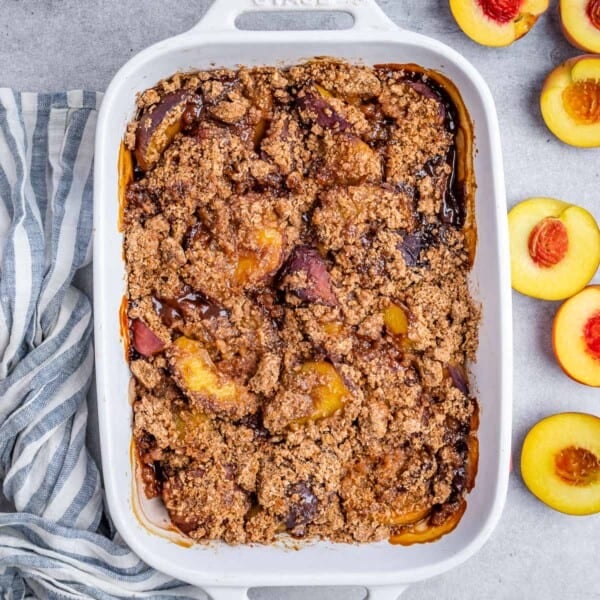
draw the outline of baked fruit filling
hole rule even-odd
[[[232,544],[273,542],[279,534],[351,542],[391,541],[402,544],[432,541],[455,528],[463,514],[477,468],[477,402],[469,388],[464,365],[476,355],[479,314],[466,283],[473,258],[475,234],[472,206],[471,125],[453,85],[414,65],[356,66],[331,60],[316,60],[289,68],[218,69],[176,75],[139,95],[137,115],[128,128],[119,163],[123,190],[122,224],[128,280],[125,306],[129,361],[134,383],[134,432],[139,476],[148,497],[161,497],[174,525],[195,541],[222,540]]]

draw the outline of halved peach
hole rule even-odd
[[[560,15],[563,32],[565,36],[571,44],[585,51],[595,53],[600,53],[600,0],[560,0]]]
[[[578,413],[562,413],[545,418],[536,424],[529,432],[524,441],[521,456],[521,471],[523,479],[530,491],[543,502],[555,510],[572,515],[585,515],[600,512],[600,418],[590,414]]]
[[[543,118],[547,126],[554,135],[567,144],[580,147],[593,147],[600,146],[600,56],[584,55],[583,56],[571,58],[553,70],[548,76],[543,86],[540,98],[540,105]]]
[[[566,298],[576,293],[585,287],[593,277],[600,263],[600,231],[594,218],[586,209],[554,199],[541,197],[526,200],[513,207],[508,216],[510,237],[512,284],[514,289],[524,294],[546,300],[558,300]]]
[[[600,285],[594,285],[586,288],[565,302],[558,311],[554,320],[553,331],[553,347],[556,358],[563,370],[571,377],[581,383],[592,386],[600,387]]]
[[[422,520],[413,525],[411,525],[404,530],[397,534],[393,535],[389,538],[390,543],[406,546],[418,543],[427,543],[436,541],[444,535],[451,532],[456,528],[466,509],[466,501],[462,500],[458,510],[450,515],[442,524],[431,525],[428,520]]]
[[[550,0],[450,0],[449,3],[451,11],[457,23],[464,33],[476,42],[488,46],[500,47],[509,45],[526,34],[536,22],[539,16],[547,10]]]

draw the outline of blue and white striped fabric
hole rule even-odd
[[[93,148],[97,111],[102,95],[79,91],[49,95],[21,94],[0,88],[0,477],[4,495],[15,512],[0,512],[0,595],[3,599],[42,598],[205,598],[203,592],[172,580],[148,567],[118,539],[104,515],[100,473],[86,447],[87,395],[93,377],[92,312],[89,298],[72,284],[73,277],[91,261]]]

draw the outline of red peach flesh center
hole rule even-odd
[[[583,124],[595,124],[600,122],[600,81],[589,79],[575,82],[568,85],[564,90],[562,96],[564,106],[567,113],[576,121]]]
[[[565,256],[568,250],[568,235],[566,227],[558,218],[548,217],[540,221],[531,232],[528,242],[528,246],[530,257],[539,267],[548,268],[558,264]]]
[[[600,459],[593,452],[581,447],[570,446],[562,449],[559,453],[555,455],[555,472],[562,480],[571,485],[580,486],[585,486],[598,481],[600,474]]]
[[[502,24],[508,23],[514,20],[519,14],[524,1],[525,0],[477,0],[477,2],[485,16],[492,20]],[[597,0],[590,0],[593,2]]]
[[[585,322],[583,334],[587,351],[596,359],[600,360],[600,311],[597,312]]]
[[[590,0],[587,5],[586,10],[586,14],[591,23],[596,29],[600,29],[600,0]]]

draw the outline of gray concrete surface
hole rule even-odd
[[[509,206],[531,195],[549,195],[585,205],[600,220],[600,149],[583,150],[566,147],[551,136],[542,123],[538,107],[538,96],[544,78],[550,69],[564,59],[578,53],[561,37],[556,2],[528,36],[507,49],[487,49],[474,44],[459,31],[449,12],[446,0],[379,0],[382,7],[398,25],[439,38],[467,56],[488,80],[498,106],[503,142]],[[210,2],[206,0],[147,0],[141,1],[105,0],[0,0],[0,85],[35,91],[75,88],[104,89],[118,68],[138,51],[156,41],[185,30],[201,17]],[[410,586],[402,600],[585,600],[600,599],[600,515],[576,518],[559,514],[542,505],[524,488],[515,459],[506,509],[499,525],[485,547],[467,563],[440,577]],[[550,325],[558,304],[537,301],[514,294],[515,373],[513,455],[518,458],[524,434],[538,419],[559,411],[585,411],[600,415],[600,391],[576,384],[563,375],[551,356]],[[359,600],[364,597],[364,589],[322,589],[253,590],[250,595],[255,600]],[[289,26],[290,19],[271,15],[262,23],[270,28]],[[331,19],[301,17],[303,27],[336,23]]]

